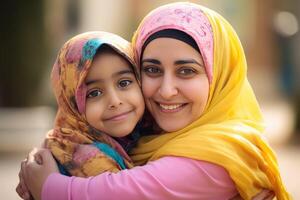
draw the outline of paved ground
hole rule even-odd
[[[295,200],[300,199],[300,192],[299,188],[300,182],[300,171],[299,173],[300,165],[300,146],[291,145],[289,146],[281,147],[277,147],[276,151],[278,155],[279,163],[283,179],[288,189],[293,196]],[[18,180],[18,174],[19,166],[21,161],[25,156],[26,152],[22,153],[14,154],[0,154],[0,186],[1,190],[0,199],[7,200],[16,200],[20,199],[15,192],[15,188],[17,184]]]

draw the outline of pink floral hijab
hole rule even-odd
[[[135,51],[137,58],[140,58],[141,54],[142,47],[148,37],[157,32],[166,29],[174,29],[182,31],[186,33],[192,37],[196,42],[199,47],[202,56],[205,64],[207,74],[210,82],[212,81],[213,49],[213,35],[212,28],[208,19],[205,15],[201,10],[189,5],[189,3],[185,3],[175,6],[166,5],[158,8],[148,14],[149,17],[145,17],[144,21],[141,22],[142,26],[135,32],[137,33],[133,39],[133,46],[135,46]]]

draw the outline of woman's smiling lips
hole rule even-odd
[[[158,106],[160,111],[167,113],[170,113],[177,112],[183,109],[187,104],[188,103],[172,103],[174,104],[166,103],[168,104],[164,103],[155,102],[157,106]]]
[[[128,111],[115,115],[105,118],[104,121],[120,121],[126,118],[127,118],[127,116],[134,110],[129,110],[131,111]]]

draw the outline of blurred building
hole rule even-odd
[[[51,91],[49,75],[58,51],[63,43],[72,36],[85,31],[101,30],[116,33],[129,40],[143,17],[151,10],[161,5],[177,1],[165,0],[31,0],[24,1],[16,0],[2,2],[0,14],[1,28],[0,91],[0,153],[17,151],[26,152],[33,146],[39,144],[47,130],[51,128],[55,114],[55,100]],[[275,0],[194,0],[192,2],[204,5],[220,13],[231,23],[239,35],[245,51],[248,63],[249,79],[253,87],[263,111],[266,122],[266,135],[272,145],[277,146],[293,143],[299,144],[300,128],[300,73],[300,58],[297,54],[300,50],[299,22],[300,18],[300,1],[290,0],[283,1]],[[283,159],[285,163],[293,160]],[[283,157],[289,154],[283,151]],[[287,171],[292,168],[284,166]],[[13,199],[8,197],[4,199]]]
[[[14,107],[55,106],[55,101],[51,91],[49,75],[57,53],[61,46],[66,40],[80,32],[98,30],[109,31],[120,35],[129,40],[138,24],[149,11],[161,5],[176,1],[158,0],[65,0],[50,0],[26,2],[16,0],[3,4],[2,20],[6,19],[3,24],[1,33],[4,45],[1,51],[1,58],[0,107]],[[249,79],[253,86],[266,117],[267,124],[271,124],[267,129],[267,134],[276,143],[288,140],[294,131],[297,121],[299,129],[299,107],[300,85],[296,75],[300,73],[300,60],[296,53],[300,47],[299,30],[299,15],[296,11],[300,3],[290,0],[286,2],[269,0],[262,1],[256,0],[199,0],[191,2],[199,3],[215,10],[225,17],[233,26],[236,30],[244,47],[248,62],[249,70]],[[15,8],[13,15],[10,8]]]

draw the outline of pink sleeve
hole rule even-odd
[[[129,170],[124,170],[116,174],[107,172],[97,176],[88,178],[69,177],[56,173],[50,175],[43,186],[42,197],[43,200],[77,200],[82,199],[97,200],[113,200],[118,199],[129,200],[152,199],[191,199],[204,200],[209,199],[220,200],[229,199],[238,194],[234,184],[229,175],[222,167],[207,162],[179,157],[165,157],[158,160],[151,162],[144,166],[136,167]]]

